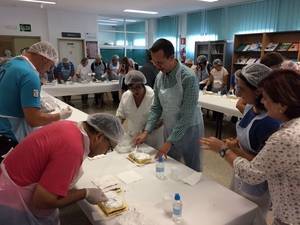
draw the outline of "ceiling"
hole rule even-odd
[[[202,9],[220,7],[228,5],[237,4],[252,1],[250,0],[220,0],[216,2],[205,2],[194,0],[48,0],[57,2],[57,5],[44,5],[44,8],[52,8],[56,9],[76,11],[78,12],[95,13],[102,16],[115,16],[129,18],[148,18],[159,17],[183,13],[192,11],[196,11]],[[23,2],[19,2],[16,0],[0,0],[0,6],[10,6],[33,7],[40,7],[40,4]],[[135,14],[122,12],[124,9],[135,9],[151,11],[156,11],[160,13],[156,15]]]

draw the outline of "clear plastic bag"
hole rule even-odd
[[[115,152],[116,151],[120,153],[127,153],[132,151],[135,149],[132,146],[132,140],[131,136],[126,133],[122,138],[121,140],[115,148]]]

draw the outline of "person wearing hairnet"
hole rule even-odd
[[[168,155],[180,162],[184,160],[185,165],[197,171],[201,171],[202,167],[201,163],[202,159],[199,138],[203,136],[204,130],[201,108],[198,104],[199,92],[199,88],[197,78],[192,70],[179,62],[175,57],[175,52],[173,44],[168,39],[158,39],[150,49],[151,54],[154,64],[160,71],[156,79],[154,87],[154,98],[144,131],[135,138],[135,144],[142,144],[152,132],[156,126],[157,122],[162,118],[164,127],[164,137],[165,141],[163,145],[159,150],[157,157],[166,156]]]
[[[127,119],[128,123],[128,128],[127,133],[133,138],[144,130],[151,107],[154,97],[154,93],[151,87],[145,85],[147,81],[143,73],[139,71],[135,70],[131,70],[126,74],[125,79],[125,83],[129,89],[122,96],[119,106],[115,115],[123,121]],[[146,143],[156,149],[160,149],[163,143],[163,129],[161,125],[162,124],[158,124],[156,129],[147,137]]]
[[[41,87],[39,74],[42,75],[52,67],[57,61],[58,57],[57,52],[50,43],[42,41],[32,45],[27,52],[20,56],[11,59],[0,68],[0,155],[5,154],[11,148],[15,146],[30,132],[31,132],[33,127],[39,127],[58,120],[67,118],[71,115],[72,111],[70,108],[63,109],[60,113],[50,114],[44,113],[40,111],[41,104],[40,99],[40,93]]]
[[[262,91],[258,87],[260,81],[267,77],[272,70],[263,64],[252,64],[244,67],[241,71],[236,74],[237,82],[237,95],[242,98],[246,105],[242,119],[237,124],[236,129],[237,137],[228,139],[224,142],[214,137],[206,138],[202,138],[202,143],[209,146],[212,149],[217,148],[222,158],[229,149],[235,152],[237,155],[247,159],[250,161],[258,154],[265,144],[266,140],[271,136],[271,134],[278,130],[280,125],[279,121],[268,116],[265,107],[261,102],[262,96]],[[232,180],[231,189],[256,203],[259,207],[261,215],[259,218],[265,218],[261,221],[256,221],[256,224],[266,224],[265,217],[269,208],[270,198],[267,184],[266,182],[256,185],[250,185],[242,181],[239,177],[235,175]]]
[[[208,85],[212,85],[212,89],[211,90],[216,93],[220,91],[223,93],[227,93],[228,76],[229,74],[225,67],[223,66],[223,62],[219,59],[215,59],[213,62],[213,68],[210,72],[209,78],[208,81],[203,89],[206,90],[210,86]]]
[[[112,71],[118,74],[119,72],[120,67],[119,56],[117,55],[113,55],[111,61],[108,66],[110,69]]]
[[[83,199],[85,199],[91,204],[96,204],[107,199],[101,189],[93,188],[75,189],[74,186],[78,179],[82,176],[83,172],[81,168],[82,163],[87,156],[92,157],[109,152],[119,141],[123,135],[123,129],[119,119],[112,115],[103,113],[96,113],[88,116],[87,120],[79,123],[64,120],[53,123],[33,132],[22,141],[14,150],[9,152],[1,164],[0,177],[0,224],[21,225],[43,224],[52,225],[59,225],[58,209]]]
[[[75,73],[75,71],[73,63],[67,58],[63,58],[62,60],[57,66],[54,70],[54,77],[57,76],[58,80],[59,83],[64,82],[66,82],[74,77]],[[63,100],[68,104],[72,106],[74,106],[71,101],[71,96],[62,96]]]
[[[194,71],[199,82],[199,88],[202,90],[204,86],[205,86],[208,81],[208,80],[212,65],[209,62],[208,64],[207,57],[204,55],[199,55],[197,58],[197,65],[195,65],[191,67]],[[211,88],[210,86],[209,88]]]

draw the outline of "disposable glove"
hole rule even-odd
[[[71,116],[72,112],[72,109],[69,107],[62,109],[60,113],[59,112],[60,116],[60,119],[66,119]]]
[[[91,204],[96,204],[100,202],[105,202],[109,200],[107,198],[101,189],[95,188],[86,188],[86,200]]]

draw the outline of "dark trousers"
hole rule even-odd
[[[63,101],[67,103],[71,102],[71,96],[63,96]]]
[[[0,156],[1,156],[7,153],[11,148],[15,147],[18,143],[17,141],[12,140],[12,139],[0,134]],[[2,158],[0,158],[0,161],[2,161]]]
[[[113,100],[113,101],[115,104],[119,104],[120,100],[119,99],[119,92],[117,91],[113,91],[115,92],[111,92]]]
[[[101,106],[103,105],[104,101],[103,97],[104,97],[103,93],[96,93],[94,96],[95,104]]]
[[[89,104],[88,103],[88,94],[83,94],[85,95],[81,95],[82,104],[85,105]]]

